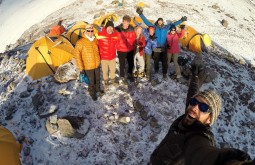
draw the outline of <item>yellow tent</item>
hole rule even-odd
[[[93,25],[96,26],[101,27],[105,26],[105,24],[109,21],[115,22],[118,21],[118,16],[116,14],[112,13],[107,13],[109,14],[105,14],[105,15],[98,18],[93,21]]]
[[[79,21],[73,26],[69,29],[66,35],[66,37],[70,40],[73,45],[77,44],[76,43],[80,38],[84,37],[84,33],[86,26],[88,23],[83,21]],[[103,26],[110,20],[114,22],[116,22],[118,19],[117,15],[113,13],[109,13],[94,20],[93,24],[94,28],[94,33],[96,36],[98,32],[101,28]]]
[[[62,64],[63,64],[71,60],[73,56],[74,50],[74,49],[71,43],[63,36],[56,36],[48,35],[43,37],[38,40],[33,44],[28,52],[28,56],[26,62],[26,73],[31,76],[33,80],[36,80],[49,75],[53,73],[55,73],[56,68]]]
[[[20,144],[16,142],[16,140],[12,134],[9,130],[1,126],[0,127],[0,165],[20,165],[20,159],[19,154],[21,150],[21,146]]]
[[[71,26],[73,27],[69,29],[66,35],[66,36],[74,46],[78,40],[84,36],[84,34],[85,28],[88,23],[83,21],[80,21],[78,22],[73,26]]]
[[[211,40],[208,34],[202,34],[196,31],[193,27],[189,26],[188,26],[186,30],[186,34],[185,35],[183,38],[179,39],[179,41],[183,47],[187,47],[190,51],[197,53],[201,53],[203,51],[207,51],[207,47],[211,46],[212,44]]]

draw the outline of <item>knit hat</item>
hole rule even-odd
[[[114,28],[114,25],[112,21],[108,21],[105,26],[105,28],[109,27],[110,26]]]
[[[171,31],[172,29],[176,31],[176,26],[171,26],[170,29]]]
[[[209,106],[211,111],[210,115],[211,117],[211,121],[210,125],[213,125],[214,123],[217,119],[220,112],[222,103],[221,96],[218,94],[217,94],[215,90],[209,90],[211,89],[200,92],[193,97],[195,97],[199,96],[206,100]]]
[[[163,18],[158,18],[157,23],[159,20],[163,21]]]
[[[155,30],[156,29],[152,26],[149,26],[148,30],[152,30],[151,29]]]

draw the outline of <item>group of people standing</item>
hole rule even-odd
[[[148,21],[142,13],[142,10],[138,7],[137,12],[147,26],[147,29],[139,25],[134,27],[130,24],[131,20],[130,16],[126,15],[123,17],[122,22],[119,26],[115,27],[112,21],[108,21],[98,34],[94,35],[93,25],[89,24],[86,27],[83,37],[77,41],[75,48],[75,52],[74,56],[75,58],[82,77],[86,74],[89,79],[89,92],[93,100],[97,100],[97,95],[101,95],[105,92],[100,89],[100,63],[102,68],[103,82],[105,86],[112,84],[128,84],[127,78],[132,83],[136,77],[146,77],[150,82],[151,78],[151,64],[152,54],[153,54],[155,74],[159,72],[159,61],[162,59],[163,78],[166,78],[168,66],[172,58],[174,62],[176,75],[178,79],[181,78],[180,68],[177,61],[178,59],[179,48],[178,39],[185,34],[184,25],[178,33],[177,30],[177,25],[187,20],[187,17],[183,17],[177,22],[164,25],[162,17],[160,18],[153,24]],[[119,63],[119,79],[116,78],[116,55],[118,55]],[[126,69],[126,61],[128,65],[127,72]]]

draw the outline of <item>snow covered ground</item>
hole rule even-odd
[[[102,98],[95,102],[87,94],[86,86],[75,81],[64,84],[57,84],[51,76],[34,82],[27,78],[24,71],[25,59],[29,45],[18,48],[20,54],[0,55],[0,124],[4,125],[14,133],[16,137],[25,136],[32,142],[28,145],[30,152],[27,157],[23,149],[22,154],[23,164],[72,164],[147,164],[151,153],[165,135],[173,121],[184,112],[184,106],[187,90],[187,86],[170,79],[154,86],[146,82],[137,86],[133,84],[127,86],[112,86]],[[201,89],[214,88],[223,96],[223,108],[219,118],[213,128],[218,147],[234,147],[247,151],[254,159],[255,155],[255,123],[255,76],[254,71],[237,63],[231,63],[224,59],[229,53],[234,55],[237,59],[242,58],[251,63],[255,62],[253,49],[255,33],[254,27],[255,19],[255,6],[250,1],[244,0],[237,1],[233,0],[222,1],[218,0],[200,0],[192,2],[185,0],[180,1],[176,0],[169,1],[165,0],[144,0],[145,4],[144,15],[151,19],[162,17],[166,20],[178,19],[185,15],[189,18],[187,24],[192,26],[202,33],[208,33],[216,44],[215,50],[209,54],[204,54],[206,65],[217,73],[217,78],[212,82],[203,85]],[[92,22],[94,15],[115,11],[121,17],[115,25],[121,22],[121,18],[124,14],[135,15],[135,4],[139,2],[135,0],[126,0],[123,7],[111,4],[112,1],[72,1],[73,3],[62,0],[57,7],[52,4],[42,10],[48,14],[33,14],[43,2],[35,1],[18,1],[14,3],[4,0],[0,6],[1,36],[4,28],[20,27],[16,35],[8,33],[4,29],[4,36],[8,34],[13,39],[0,44],[3,51],[6,45],[15,42],[23,32],[29,34],[36,32],[36,28],[43,31],[40,27],[47,27],[54,20],[65,18],[65,26],[81,20]],[[90,129],[84,138],[78,139],[61,137],[59,132],[49,135],[45,128],[46,119],[40,119],[37,114],[33,99],[39,93],[46,99],[41,107],[46,109],[51,105],[58,106],[57,117],[76,116],[87,118],[90,123]],[[4,10],[7,5],[13,5],[12,14],[8,20],[3,21],[6,16]],[[132,120],[127,124],[122,124],[117,120],[121,116],[128,116]],[[137,100],[144,106],[142,111],[137,111]],[[28,24],[21,24],[29,14],[31,18]],[[14,114],[12,119],[4,119],[10,111]],[[228,21],[228,26],[224,27],[220,22],[224,19]],[[193,53],[183,51],[180,53],[194,57]],[[57,11],[54,11],[68,4],[72,5]],[[86,126],[82,126],[79,131],[83,132]],[[161,74],[154,77],[161,79]],[[18,12],[26,8],[26,12]],[[18,8],[17,15],[13,12]],[[41,16],[36,18],[31,16]]]

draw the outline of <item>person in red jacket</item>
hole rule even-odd
[[[128,66],[128,72],[130,80],[133,81],[132,75],[133,67],[134,64],[133,61],[134,50],[136,37],[133,26],[129,24],[131,20],[130,16],[126,15],[123,18],[122,24],[116,27],[116,31],[118,31],[119,38],[119,42],[117,46],[117,52],[119,60],[119,66],[120,78],[120,82],[127,84],[127,82],[125,76],[125,66],[126,60],[127,58]]]
[[[105,26],[100,33],[99,31],[98,34],[97,38],[99,42],[99,47],[101,62],[101,63],[102,70],[104,83],[107,87],[109,84],[116,83],[117,83],[116,78],[116,46],[118,42],[118,35],[114,28],[114,25],[112,21],[108,21]],[[109,70],[109,74],[108,76],[108,72]],[[110,80],[109,78],[110,76]]]
[[[142,28],[141,26],[137,26],[135,29],[136,37],[135,47],[134,62],[133,77],[143,77],[144,75],[144,70],[145,64],[144,57],[144,49],[146,44],[145,39],[145,38],[142,34]]]
[[[180,80],[182,78],[179,65],[178,62],[178,55],[180,51],[179,40],[179,38],[183,37],[185,33],[184,27],[183,25],[180,32],[177,32],[177,30],[176,26],[172,26],[170,29],[169,33],[167,35],[167,65],[168,67],[170,63],[172,58],[173,58],[174,66],[177,80]]]

